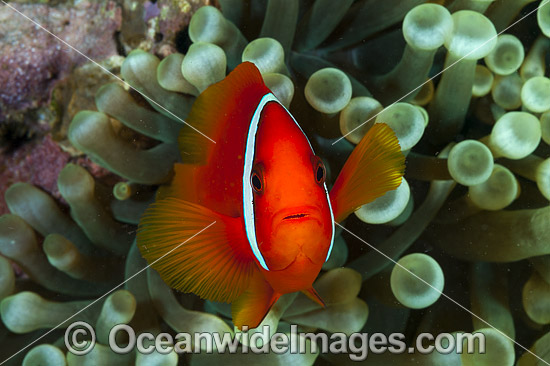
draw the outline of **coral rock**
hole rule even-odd
[[[8,116],[11,110],[18,110],[35,107],[46,102],[55,83],[66,75],[75,65],[83,63],[86,59],[70,49],[52,36],[7,6],[1,6],[0,11],[0,84],[0,122]],[[50,6],[42,4],[10,5],[41,25],[92,59],[101,59],[116,54],[116,46],[113,34],[120,27],[121,19],[120,10],[113,1],[80,1],[72,7],[66,5]]]

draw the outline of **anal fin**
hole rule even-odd
[[[262,276],[258,269],[255,269],[248,288],[232,303],[232,316],[234,325],[240,329],[246,326],[250,329],[255,328],[260,324],[272,307],[281,295],[275,292],[266,280]]]

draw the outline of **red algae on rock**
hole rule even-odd
[[[0,162],[0,215],[7,213],[8,211],[4,197],[4,193],[10,185],[16,182],[28,182],[37,186],[56,197],[60,197],[57,187],[57,177],[62,168],[68,163],[70,157],[68,153],[62,151],[56,143],[47,134],[43,139],[25,145],[18,149],[10,155],[3,156]]]

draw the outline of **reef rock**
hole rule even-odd
[[[70,72],[74,66],[87,62],[86,58],[74,51],[30,20],[31,19],[87,56],[95,60],[105,58],[116,54],[116,45],[113,34],[121,25],[121,11],[114,1],[79,1],[75,5],[13,4],[0,7],[0,86],[0,123],[9,118],[12,113],[31,108],[36,108],[48,101],[51,90],[56,83]],[[14,8],[29,18],[17,13]]]

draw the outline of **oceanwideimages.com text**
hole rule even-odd
[[[388,335],[381,333],[353,333],[349,335],[342,333],[333,333],[329,335],[325,333],[299,332],[297,325],[291,325],[290,332],[271,332],[268,325],[252,330],[233,333],[179,333],[175,335],[168,333],[155,334],[144,332],[137,334],[128,324],[118,324],[109,331],[109,346],[114,353],[124,354],[134,351],[144,354],[156,353],[167,354],[172,352],[181,353],[273,353],[277,354],[292,353],[318,353],[347,354],[352,361],[364,361],[370,353],[379,354],[388,352],[393,354],[412,353],[428,354],[434,352],[444,354],[453,353],[485,353],[485,338],[483,333],[443,333],[435,335],[428,333],[420,333],[411,345],[407,343],[405,335],[401,333],[393,333]],[[65,333],[65,344],[70,352],[76,355],[83,355],[89,353],[95,345],[96,339],[94,328],[85,322],[75,322],[68,327]],[[125,338],[124,342],[118,341]]]

